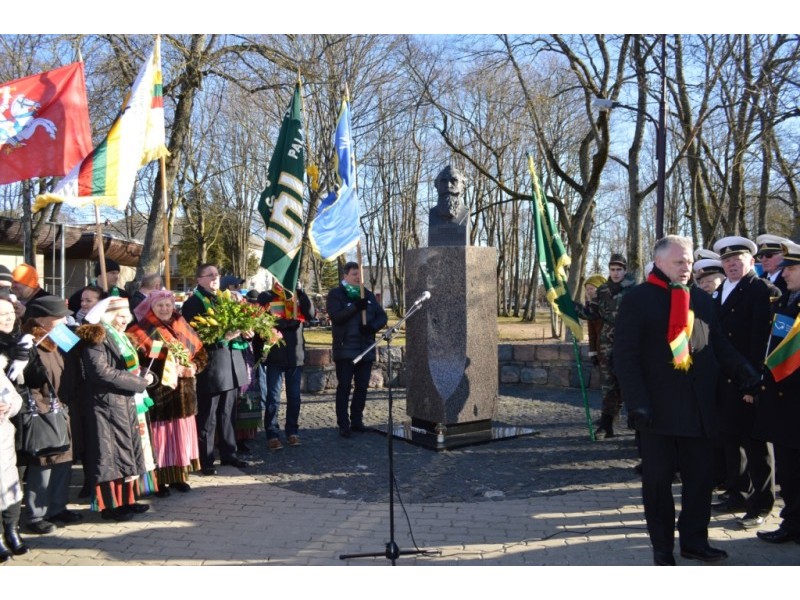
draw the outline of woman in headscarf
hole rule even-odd
[[[131,317],[127,298],[109,297],[99,302],[86,317],[88,323],[79,327],[76,332],[83,342],[81,350],[81,361],[86,382],[84,456],[90,483],[94,491],[93,508],[101,511],[102,518],[123,521],[129,520],[135,513],[145,512],[150,506],[136,502],[136,482],[148,471],[143,446],[140,420],[137,411],[137,404],[142,404],[146,386],[155,382],[152,374],[141,375],[138,357],[134,348],[124,332]]]
[[[159,383],[149,391],[155,404],[149,413],[151,422],[152,440],[156,456],[159,495],[168,496],[170,488],[187,493],[191,488],[187,481],[190,473],[200,469],[198,442],[195,418],[197,407],[195,375],[206,367],[208,359],[199,336],[175,308],[175,298],[171,291],[154,289],[135,309],[137,322],[127,332],[137,349],[141,362],[154,372]]]
[[[19,536],[19,523],[23,495],[17,467],[17,458],[15,446],[16,430],[11,420],[22,408],[22,399],[7,374],[19,368],[19,364],[28,361],[28,350],[19,344],[17,338],[13,333],[16,315],[8,289],[0,288],[0,509],[2,513],[3,530],[0,534],[0,563],[8,561],[11,556],[25,554],[29,550]]]

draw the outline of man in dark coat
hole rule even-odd
[[[327,296],[326,309],[332,323],[333,353],[337,376],[336,405],[337,423],[341,437],[351,437],[351,431],[364,431],[363,414],[371,371],[376,354],[374,348],[355,365],[352,361],[374,343],[375,333],[386,325],[388,317],[371,291],[361,286],[361,271],[357,262],[348,262],[344,267],[344,278],[338,287],[331,290]],[[348,407],[351,385],[354,389],[348,417]]]
[[[675,508],[671,488],[676,467],[680,470],[682,482],[682,507],[677,526],[680,534],[681,557],[714,563],[727,557],[724,551],[710,547],[708,543],[708,528],[713,481],[713,437],[716,431],[715,389],[719,365],[731,372],[742,370],[740,377],[749,385],[755,385],[759,376],[722,336],[710,296],[696,286],[687,287],[692,272],[692,244],[689,238],[668,235],[654,246],[654,267],[646,282],[630,290],[622,300],[615,331],[614,364],[631,420],[641,436],[643,498],[647,525],[657,565],[674,565]]]
[[[760,526],[774,505],[774,487],[772,475],[772,461],[767,443],[752,438],[752,429],[758,409],[750,396],[744,395],[732,378],[720,377],[717,398],[720,420],[720,439],[725,457],[727,498],[711,507],[716,512],[745,512],[737,523],[745,529]],[[722,332],[742,356],[759,368],[763,362],[770,328],[772,294],[779,295],[777,289],[765,280],[759,278],[753,269],[756,246],[751,240],[737,236],[729,236],[716,241],[714,251],[719,253],[726,278],[712,296]]]
[[[238,457],[234,421],[239,388],[249,383],[248,369],[244,356],[244,349],[248,343],[241,338],[241,332],[235,331],[225,333],[225,339],[205,346],[209,359],[208,367],[197,375],[197,398],[198,406],[197,423],[201,468],[204,475],[216,475],[214,464],[215,433],[217,435],[221,464],[242,468],[250,465]],[[204,314],[217,303],[217,292],[220,286],[220,276],[218,268],[212,264],[201,264],[196,271],[198,285],[195,291],[183,304],[181,310],[182,316],[190,323],[195,316]]]
[[[281,390],[285,379],[286,403],[285,432],[288,446],[300,446],[299,429],[299,419],[301,400],[300,392],[302,371],[305,355],[304,325],[316,316],[313,304],[305,292],[298,287],[293,296],[289,296],[277,281],[272,290],[259,295],[258,302],[269,310],[277,318],[276,329],[283,335],[283,344],[275,345],[270,348],[266,358],[266,404],[264,416],[264,423],[268,447],[271,451],[283,448],[279,436],[278,414],[280,403]]]
[[[775,318],[769,343],[770,354],[764,374],[764,381],[757,398],[759,406],[753,436],[773,443],[777,483],[780,485],[784,506],[781,512],[782,523],[776,531],[758,531],[757,537],[766,542],[777,544],[793,541],[800,543],[800,438],[797,434],[797,425],[800,421],[800,372],[797,368],[797,339],[792,343],[791,331],[800,316],[800,245],[788,241],[783,248],[782,268],[787,290],[775,306]],[[785,341],[784,345],[775,353],[776,348]]]
[[[792,244],[791,240],[769,234],[763,234],[756,237],[756,242],[758,249],[755,258],[760,262],[763,272],[761,277],[766,279],[778,288],[782,294],[786,294],[787,286],[782,274],[783,248],[784,244]]]

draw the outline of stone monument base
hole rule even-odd
[[[418,426],[414,419],[393,426],[393,437],[418,446],[432,450],[441,451],[452,450],[469,446],[511,439],[529,435],[535,435],[539,432],[531,428],[515,426],[508,426],[492,425],[492,421],[481,421],[454,425],[443,435],[438,434],[433,430]],[[379,432],[385,435],[387,430],[378,428]]]

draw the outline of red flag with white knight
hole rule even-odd
[[[0,185],[37,177],[62,176],[92,151],[92,145],[83,62],[77,62],[53,70],[0,84]]]

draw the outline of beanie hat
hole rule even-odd
[[[0,265],[0,282],[6,282],[10,284],[13,280],[11,271],[4,265]]]
[[[33,266],[24,263],[16,266],[12,273],[12,281],[24,285],[31,288],[35,288],[39,287],[39,278],[38,273]]]
[[[105,268],[106,272],[116,271],[120,271],[120,265],[116,261],[106,258],[105,261]],[[96,262],[94,271],[96,277],[101,275],[101,267],[100,262]]]
[[[598,273],[594,273],[585,280],[584,285],[592,285],[598,288],[605,283],[606,283],[607,279],[603,275]]]

